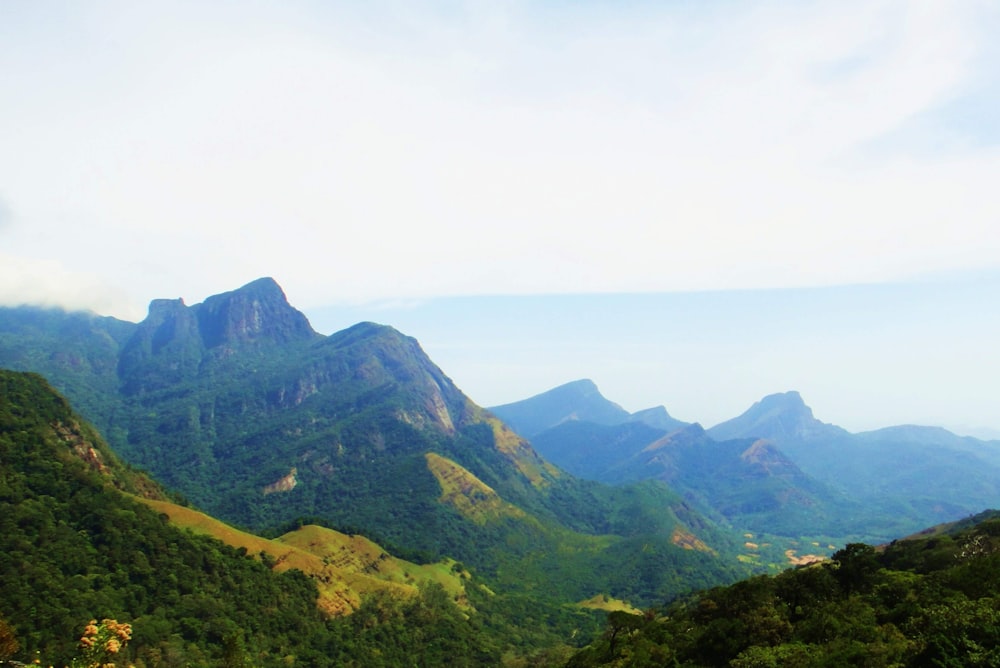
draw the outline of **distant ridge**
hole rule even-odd
[[[599,401],[618,406],[600,396],[591,382],[577,381],[525,400],[493,409],[502,416],[511,415],[515,424],[526,415],[535,421],[523,427],[540,453],[569,472],[598,481],[616,483],[651,478],[664,480],[702,508],[720,512],[735,524],[806,532],[822,528],[831,535],[851,534],[875,541],[1000,505],[1000,442],[958,436],[940,427],[904,425],[855,434],[817,419],[797,390],[767,395],[740,415],[704,431],[673,420],[664,408],[641,411],[616,424],[585,419],[588,407]],[[640,422],[651,430],[647,432],[633,427]],[[559,404],[550,400],[553,394],[562,400]]]
[[[591,379],[583,379],[570,382],[523,400],[488,408],[520,434],[529,439],[548,429],[565,422],[580,421],[603,425],[615,425],[630,421],[642,422],[656,428],[673,429],[688,424],[672,418],[663,406],[646,409],[632,415],[618,404],[605,398]]]
[[[715,440],[725,440],[735,438],[763,438],[773,440],[779,443],[792,438],[812,438],[821,435],[827,437],[847,435],[846,431],[838,427],[821,422],[814,417],[812,409],[806,405],[798,391],[789,391],[766,396],[752,405],[749,409],[739,416],[719,424],[707,430],[709,435]]]
[[[708,429],[713,438],[764,438],[770,440],[810,475],[837,488],[886,516],[895,516],[914,528],[949,521],[987,508],[1000,506],[1000,442],[958,436],[940,427],[901,425],[856,434],[816,419],[797,391],[766,396],[739,416]]]
[[[655,428],[670,431],[684,427],[690,424],[686,422],[679,420],[670,415],[665,407],[660,406],[650,408],[638,411],[629,416],[629,421],[641,422]]]

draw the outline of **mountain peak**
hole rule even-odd
[[[638,411],[630,415],[628,420],[634,422],[641,422],[655,428],[661,429],[668,432],[688,425],[689,423],[679,420],[670,415],[666,408],[662,405]]]
[[[196,307],[201,334],[207,348],[211,348],[225,344],[274,342],[280,343],[313,338],[317,336],[304,315],[289,304],[283,291],[273,278],[265,277],[251,282],[233,291],[212,296]]]
[[[589,395],[594,394],[600,394],[599,390],[595,382],[588,378],[584,378],[566,383],[549,391],[551,392],[559,390],[570,391],[574,391]]]
[[[273,277],[265,276],[254,280],[237,289],[237,291],[247,291],[279,293],[284,300],[285,296],[283,291]]]
[[[139,324],[124,343],[118,362],[118,373],[127,394],[148,390],[200,374],[205,361],[227,357],[236,349],[259,350],[296,342],[304,342],[320,338],[303,314],[289,305],[280,286],[272,278],[261,278],[236,290],[209,297],[199,304],[187,306],[182,299],[155,299],[151,301],[147,317]]]
[[[774,414],[779,412],[788,413],[792,413],[813,418],[812,410],[804,401],[798,391],[793,390],[785,392],[772,394],[766,396],[752,406],[750,411],[756,411],[757,414],[762,415]]]
[[[491,408],[489,409],[523,436],[529,438],[563,422],[578,420],[591,422],[604,425],[620,424],[628,419],[630,414],[619,405],[603,397],[594,382],[589,379],[580,379],[562,385],[524,400]]]
[[[812,410],[803,400],[797,390],[768,395],[752,405],[749,409],[739,416],[715,426],[708,430],[709,435],[715,440],[724,440],[740,438],[760,438],[773,440],[779,443],[787,439],[796,439],[820,430],[834,428],[815,419]]]

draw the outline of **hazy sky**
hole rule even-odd
[[[139,320],[151,298],[183,296],[189,304],[269,274],[322,331],[357,314],[383,320],[417,336],[440,365],[481,404],[509,401],[585,375],[630,410],[663,403],[680,418],[708,423],[734,414],[765,393],[799,388],[821,418],[859,429],[891,409],[894,421],[921,421],[937,405],[942,423],[1000,428],[1000,326],[996,323],[1000,262],[1000,9],[992,2],[314,2],[79,2],[0,2],[0,302],[61,304]],[[669,327],[675,308],[703,326]]]

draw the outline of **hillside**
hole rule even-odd
[[[1000,513],[992,511],[934,532],[932,536],[898,541],[878,549],[864,544],[851,544],[835,554],[831,561],[708,590],[671,606],[638,615],[622,612],[612,613],[602,639],[570,659],[568,666],[737,666],[994,666],[1000,664],[1000,636],[997,632],[1000,606]]]
[[[132,636],[120,658],[121,666],[393,666],[416,661],[422,665],[497,666],[502,653],[527,653],[572,637],[589,638],[598,616],[582,607],[552,605],[543,600],[494,593],[463,566],[451,560],[421,566],[395,558],[367,539],[304,524],[272,540],[239,531],[199,512],[165,500],[157,485],[121,464],[94,431],[37,375],[0,370],[0,662],[8,658],[65,665],[77,651],[77,640],[90,619],[117,619],[131,624]],[[538,626],[532,615],[543,615],[547,623]]]
[[[261,562],[211,539],[194,536],[168,525],[159,514],[122,490],[141,491],[157,497],[156,489],[125,469],[95,434],[39,376],[0,371],[0,616],[10,627],[20,648],[15,655],[29,657],[42,650],[47,660],[61,664],[73,653],[83,624],[90,619],[108,617],[135,622],[135,634],[130,647],[134,660],[169,654],[197,664],[221,661],[227,650],[251,656],[262,665],[274,665],[285,648],[308,655],[308,643],[288,640],[324,627],[323,617],[316,603],[316,587],[298,572],[275,574]]]
[[[544,460],[529,443],[463,394],[412,338],[384,325],[364,322],[326,337],[315,333],[273,280],[262,279],[191,306],[180,300],[154,300],[144,322],[119,327],[122,335],[101,349],[101,360],[115,353],[118,362],[102,365],[100,377],[91,365],[38,365],[73,401],[78,390],[95,407],[92,417],[124,460],[145,469],[205,513],[252,533],[276,535],[292,524],[311,523],[370,538],[397,556],[423,564],[454,558],[505,593],[541,594],[563,604],[604,594],[642,604],[675,596],[696,586],[731,580],[748,571],[736,558],[740,543],[730,531],[711,522],[663,484],[614,489],[570,476]],[[45,313],[44,326],[29,327],[23,310],[2,310],[6,343],[0,350],[0,364],[28,370],[58,353],[66,323],[80,315]],[[89,327],[100,329],[105,321],[91,317]],[[498,510],[485,512],[482,495]],[[107,381],[108,368],[114,368],[116,384]]]
[[[350,536],[322,527],[309,525],[298,528],[275,539],[268,539],[237,530],[201,512],[169,502],[148,499],[142,501],[162,516],[166,516],[172,525],[219,540],[229,546],[261,558],[279,573],[294,569],[306,575],[316,583],[318,590],[317,606],[327,615],[336,616],[350,614],[360,608],[364,597],[378,592],[399,597],[411,597],[419,594],[419,586],[431,582],[441,585],[454,600],[465,599],[464,581],[454,561],[449,560],[432,564],[418,565],[393,557],[375,543],[361,536]]]

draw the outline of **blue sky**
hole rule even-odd
[[[797,389],[819,418],[857,432],[898,424],[945,425],[957,432],[995,439],[1000,371],[1000,272],[931,282],[765,290],[569,296],[469,297],[312,310],[308,314],[317,330],[329,333],[363,320],[388,323],[417,338],[428,353],[478,404],[493,405],[515,401],[579,378],[593,379],[605,396],[632,411],[663,404],[675,417],[708,427],[738,414],[767,394]]]
[[[320,327],[358,315],[408,328],[477,401],[495,404],[586,375],[629,409],[663,403],[680,417],[709,423],[743,409],[760,395],[797,386],[823,419],[860,429],[889,414],[893,422],[925,421],[1000,428],[998,370],[994,309],[1000,258],[1000,202],[995,194],[1000,165],[1000,9],[987,2],[369,2],[37,2],[0,5],[0,303],[54,303],[139,320],[150,298],[183,296],[189,304],[269,274]],[[676,329],[666,314],[678,309],[699,325]],[[586,365],[569,353],[590,352]]]

